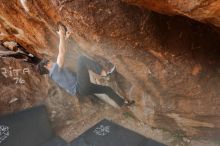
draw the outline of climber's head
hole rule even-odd
[[[37,68],[38,72],[42,75],[47,74],[49,74],[49,70],[50,70],[52,66],[52,62],[51,62],[48,60],[44,59],[41,61],[40,62],[37,66]]]

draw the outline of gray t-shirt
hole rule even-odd
[[[78,85],[77,81],[76,74],[65,68],[60,68],[57,63],[54,63],[51,69],[50,70],[49,76],[61,87],[66,90],[66,91],[72,95],[76,95],[78,89]]]

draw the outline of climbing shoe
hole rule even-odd
[[[125,106],[131,106],[135,104],[135,101],[133,100],[125,100],[124,105]]]

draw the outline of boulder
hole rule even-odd
[[[135,100],[136,104],[130,109],[138,119],[156,128],[164,128],[173,132],[180,132],[190,136],[198,137],[203,136],[209,136],[216,139],[220,133],[220,102],[219,98],[220,76],[220,65],[219,50],[220,46],[219,35],[208,26],[180,16],[170,17],[162,15],[130,5],[118,0],[107,1],[103,0],[50,0],[46,1],[42,0],[32,1],[4,0],[0,2],[0,36],[3,41],[10,40],[14,40],[27,49],[30,53],[41,57],[45,56],[49,58],[54,58],[57,54],[58,37],[56,34],[56,24],[60,21],[67,27],[71,34],[71,37],[68,42],[69,46],[69,50],[73,55],[86,54],[92,56],[99,55],[109,60],[117,66],[117,71],[120,75],[114,81],[115,86],[125,98]],[[163,1],[164,6],[157,7],[161,2],[157,1],[148,4],[173,14],[173,11],[167,3]],[[212,21],[216,20],[212,14],[217,12],[217,1],[212,3],[213,9],[212,13],[207,14],[206,9],[199,9],[198,14],[201,10],[202,15],[210,16]],[[30,95],[35,94],[35,82],[30,80],[28,89]],[[190,11],[197,7],[187,6],[186,2],[181,4]],[[208,7],[209,1],[203,7]],[[180,2],[175,4],[180,7]],[[9,84],[6,79],[5,84]],[[7,92],[7,97],[11,94]]]

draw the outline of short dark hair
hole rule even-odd
[[[40,61],[41,62],[37,64],[37,71],[41,74],[39,75],[49,74],[49,70],[44,66],[47,65],[49,62],[49,60],[44,59]]]

